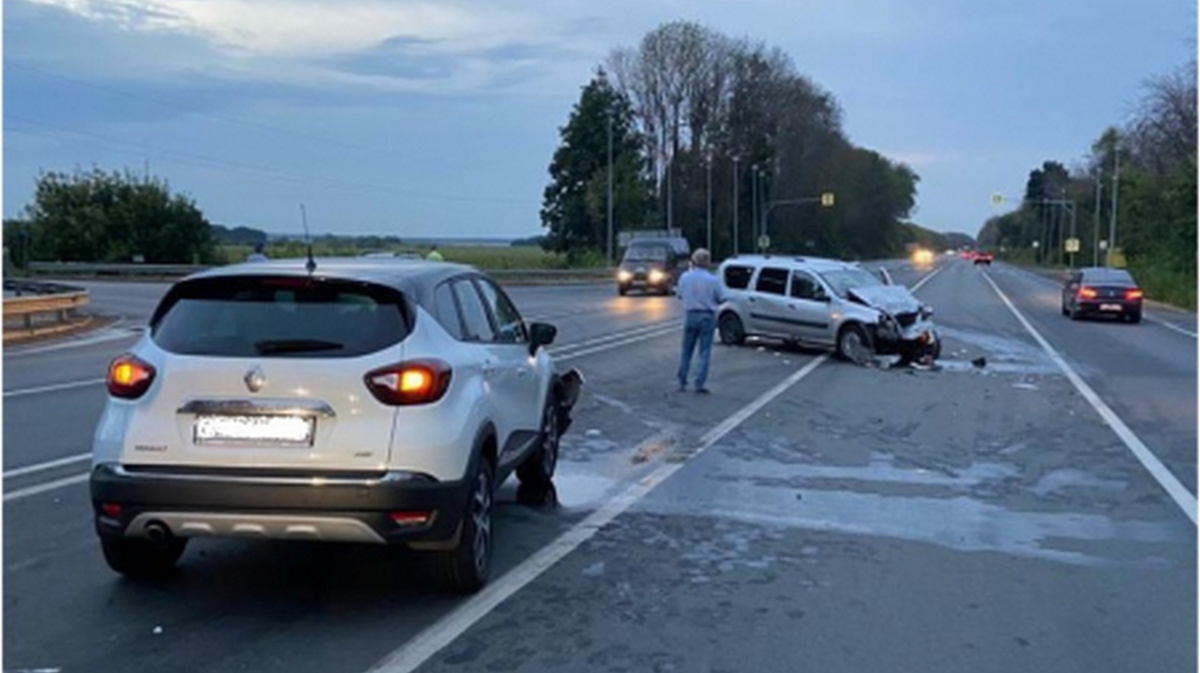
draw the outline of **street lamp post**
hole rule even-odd
[[[607,225],[606,248],[606,258],[607,266],[611,268],[613,264],[613,243],[614,231],[613,208],[613,124],[612,111],[610,107],[608,117],[607,152],[608,171],[607,180]]]
[[[752,240],[757,247],[758,209],[758,183],[759,169],[757,164],[753,164],[751,168],[752,172]]]
[[[1102,167],[1097,174],[1095,182],[1095,202],[1094,215],[1093,238],[1093,266],[1099,266],[1099,234],[1101,223],[1101,213],[1100,213],[1102,197]]]
[[[1114,174],[1112,178],[1112,201],[1110,217],[1110,225],[1106,266],[1111,267],[1113,264],[1113,253],[1116,242],[1116,232],[1120,166],[1119,161],[1119,146],[1114,151]]]
[[[739,224],[740,198],[740,176],[739,167],[740,157],[736,155],[733,158],[733,230],[733,253],[736,257],[739,251]]]
[[[706,213],[707,238],[707,248],[711,254],[713,246],[712,231],[712,156],[711,153],[706,156]]]

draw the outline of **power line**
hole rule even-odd
[[[121,147],[114,147],[112,143],[155,153],[161,156],[173,157],[179,163],[187,165],[198,165],[194,162],[204,162],[203,168],[220,167],[226,169],[294,183],[321,183],[355,189],[383,192],[392,195],[424,199],[494,203],[527,207],[528,201],[499,197],[454,195],[403,190],[379,184],[357,182],[323,176],[285,172],[189,152],[171,149],[49,123],[10,114],[5,114],[5,121],[13,120],[92,139],[91,144],[121,151],[128,151]],[[14,132],[51,138],[56,138],[55,134],[9,128]]]

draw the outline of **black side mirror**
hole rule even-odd
[[[534,355],[541,346],[548,346],[554,342],[557,334],[557,328],[552,324],[535,322],[529,325],[530,335],[530,354]]]

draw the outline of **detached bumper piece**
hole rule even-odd
[[[165,534],[182,538],[207,536],[289,540],[314,540],[386,544],[400,544],[447,540],[455,535],[469,493],[464,482],[440,482],[427,475],[406,472],[364,473],[317,473],[300,471],[143,467],[106,464],[98,466],[90,477],[97,532],[102,535],[141,538]]]

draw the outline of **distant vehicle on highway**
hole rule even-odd
[[[1134,323],[1140,323],[1142,316],[1144,292],[1127,270],[1101,267],[1089,267],[1074,271],[1069,275],[1062,291],[1062,314],[1075,319],[1091,316],[1112,316]]]
[[[395,252],[372,252],[361,255],[365,259],[388,259],[411,260],[422,260],[421,255],[415,253]]]
[[[986,251],[981,251],[974,253],[973,258],[975,266],[982,265],[986,265],[990,266],[994,259],[993,253]]]
[[[647,293],[672,294],[682,273],[687,270],[690,256],[690,246],[685,238],[634,238],[630,243],[625,252],[617,272],[617,284],[618,294],[623,296],[632,290],[640,290]]]
[[[299,260],[236,265],[207,271],[177,282],[161,300],[141,341],[110,365],[107,381],[110,396],[94,436],[91,488],[96,527],[105,559],[114,571],[136,577],[162,574],[174,566],[191,536],[220,536],[405,545],[437,554],[448,585],[459,590],[478,590],[488,579],[492,550],[494,489],[514,471],[525,489],[549,493],[563,435],[583,381],[576,371],[560,372],[544,347],[556,338],[553,325],[526,322],[501,288],[472,267],[441,263],[398,264],[358,259],[321,261],[311,274]]]
[[[761,336],[833,348],[840,358],[857,361],[872,354],[898,354],[906,361],[931,360],[940,356],[941,340],[931,320],[932,310],[918,301],[906,287],[889,284],[854,263],[817,258],[762,256],[731,257],[720,266],[719,275],[725,286],[727,300],[718,313],[718,330],[722,342],[728,345],[742,344],[748,336]]]

